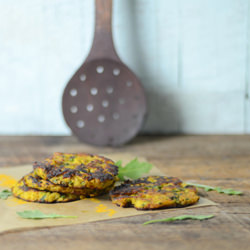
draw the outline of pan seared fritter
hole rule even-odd
[[[81,195],[82,199],[84,197],[93,197],[106,193],[110,190],[110,186],[105,189],[97,189],[83,188],[79,188],[67,187],[59,185],[54,184],[48,180],[45,180],[31,172],[23,177],[24,182],[26,186],[39,190],[43,190],[52,192],[67,193]]]
[[[121,207],[134,207],[139,210],[156,209],[174,207],[182,207],[194,204],[199,200],[199,196],[197,194],[197,189],[193,186],[187,185],[177,178],[173,177],[157,176],[150,176],[148,177],[141,178],[131,181],[129,180],[111,190],[110,195],[113,203]]]
[[[113,161],[101,156],[94,155],[88,154],[74,154],[58,153],[54,153],[54,155],[42,162],[35,162],[33,166],[34,166],[34,173],[38,176],[45,180],[48,180],[56,185],[60,185],[65,187],[80,188],[94,189],[101,190],[110,190],[114,184],[117,179],[118,171],[118,167],[114,165]]]
[[[43,203],[55,203],[72,201],[80,199],[80,196],[75,194],[64,194],[57,192],[53,192],[37,190],[38,189],[31,188],[25,185],[23,177],[22,179],[18,181],[16,185],[12,187],[12,192],[14,196],[23,200],[27,201]]]
[[[82,154],[55,153],[52,157],[46,159],[42,162],[37,162],[33,165],[34,171],[24,176],[12,189],[13,195],[24,200],[45,203],[64,202],[93,197],[107,193],[112,189],[118,177],[118,167],[114,165],[113,161],[101,156],[86,154]]]

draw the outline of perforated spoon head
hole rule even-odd
[[[64,92],[63,99],[63,111],[66,122],[75,134],[83,141],[91,144],[100,145],[110,145],[114,146],[124,144],[135,136],[142,126],[146,112],[146,102],[144,93],[142,88],[134,74],[124,65],[107,59],[95,60],[85,64],[77,72],[67,86]]]

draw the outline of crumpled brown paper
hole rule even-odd
[[[67,225],[97,221],[139,215],[147,213],[158,212],[163,210],[147,211],[139,211],[133,208],[120,208],[110,202],[108,195],[100,197],[92,198],[71,202],[65,203],[43,204],[24,201],[11,196],[6,200],[0,200],[0,233],[5,231],[12,230],[29,228]],[[23,166],[0,168],[0,191],[6,189],[10,189],[11,186],[24,175],[28,173],[32,170],[32,165],[25,165]],[[73,215],[78,217],[76,218],[39,219],[41,220],[27,219],[19,217],[16,212],[26,210],[39,210],[45,213],[54,213],[64,215]],[[125,154],[114,154],[110,155],[105,155],[105,156],[114,160],[114,161],[121,160],[125,163],[135,158],[133,155]],[[215,203],[202,197],[197,204],[184,208],[177,208],[180,209],[186,209],[190,208],[215,205]],[[164,175],[154,166],[148,175]],[[144,159],[139,159],[140,160],[146,160]]]

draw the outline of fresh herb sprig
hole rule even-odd
[[[154,223],[165,222],[170,222],[180,220],[201,220],[199,221],[204,220],[210,219],[214,217],[214,215],[180,215],[182,216],[171,217],[162,219],[152,220],[148,221],[142,224],[146,225]]]
[[[229,195],[239,195],[243,194],[243,192],[238,190],[234,190],[230,188],[229,189],[225,189],[220,187],[214,187],[201,184],[193,183],[187,183],[188,185],[192,185],[198,188],[201,188],[205,190],[206,191],[217,191],[219,193],[223,193]]]
[[[55,218],[77,218],[77,216],[74,216],[62,215],[51,213],[53,214],[44,214],[42,211],[38,210],[24,210],[26,211],[16,212],[20,217],[27,219],[38,219]]]
[[[147,162],[139,162],[137,158],[134,159],[124,166],[122,166],[122,161],[118,161],[115,163],[118,167],[118,176],[121,181],[123,181],[127,178],[134,179],[140,178],[142,175],[142,174],[147,173],[152,169],[153,165]]]
[[[6,189],[0,192],[0,199],[6,200],[8,197],[12,195],[12,192]]]

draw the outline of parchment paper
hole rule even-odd
[[[120,208],[113,204],[112,204],[107,195],[101,197],[93,198],[89,198],[82,200],[72,202],[64,203],[45,204],[29,202],[24,201],[11,196],[6,200],[0,199],[0,233],[4,231],[29,228],[58,226],[63,225],[67,225],[97,221],[139,215],[147,213],[158,212],[163,211],[161,210],[139,211],[133,208]],[[24,175],[28,173],[32,170],[32,164],[27,165],[12,167],[0,168],[0,191],[6,189],[10,189],[10,187]],[[76,218],[38,219],[40,220],[28,219],[23,219],[16,214],[17,211],[23,211],[26,210],[39,210],[45,213],[53,213],[65,215],[73,215],[78,217]],[[115,161],[122,160],[124,164],[135,158],[135,156],[128,154],[114,154],[110,155],[103,155],[114,160]],[[184,208],[177,208],[184,210],[190,208],[215,205],[215,203],[205,198],[201,198],[197,204]],[[148,175],[164,175],[154,166]],[[165,211],[176,209],[176,208],[163,210]],[[145,161],[145,159],[139,158],[139,160]]]

